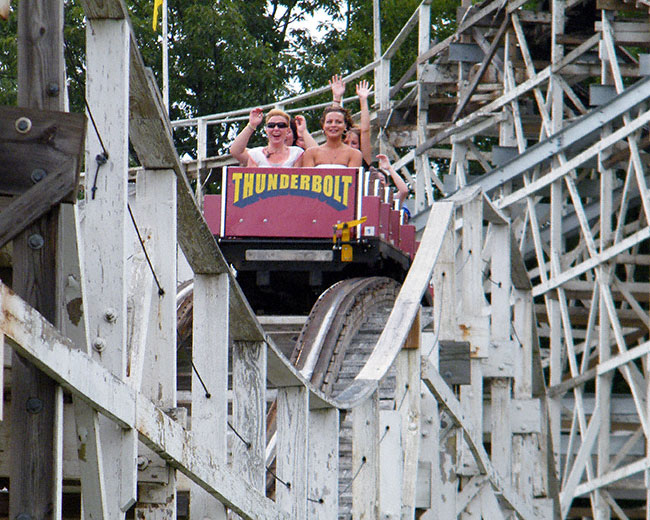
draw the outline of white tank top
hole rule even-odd
[[[289,149],[289,155],[286,161],[282,163],[270,163],[264,152],[264,147],[259,147],[248,150],[249,155],[258,166],[259,167],[292,167],[301,156],[304,151],[301,147],[291,146]]]

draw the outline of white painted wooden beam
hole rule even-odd
[[[87,164],[93,173],[87,192],[82,239],[84,266],[84,310],[88,315],[90,341],[95,350],[94,354],[119,380],[126,377],[126,241],[127,207],[128,129],[129,103],[129,65],[130,31],[127,19],[89,21],[86,33],[86,99],[97,129],[87,132]],[[137,491],[136,436],[132,428],[122,431],[109,421],[100,417],[103,459],[112,463],[103,468],[109,518],[120,518],[135,503]],[[107,153],[106,163],[100,166],[95,158]]]
[[[486,474],[495,490],[518,515],[524,519],[535,518],[531,505],[524,503],[503,480],[495,471],[483,446],[482,440],[477,440],[467,426],[469,423],[462,413],[459,402],[435,368],[423,361],[423,380],[428,389],[432,392],[440,404],[449,414],[454,422],[462,429],[464,437],[476,459],[481,473]]]
[[[276,424],[276,474],[279,479],[276,483],[276,500],[279,506],[289,514],[292,519],[303,520],[307,518],[308,478],[308,416],[309,412],[308,403],[308,391],[303,387],[278,388]]]
[[[149,286],[150,304],[149,311],[139,326],[147,330],[144,369],[140,390],[143,394],[149,396],[156,405],[166,410],[173,410],[177,407],[176,384],[177,349],[176,312],[176,255],[168,253],[177,249],[176,221],[177,205],[175,173],[172,169],[152,171],[146,170],[138,179],[136,186],[136,200],[130,204],[134,220],[141,235],[135,245],[136,251],[145,253],[139,239],[145,239],[140,228],[150,229],[152,240],[144,246],[151,263],[150,280],[155,274],[154,283]],[[162,463],[161,473],[167,476],[166,483],[140,484],[136,516],[143,516],[150,520],[165,520],[176,515],[176,471]]]
[[[380,410],[379,415],[379,438],[378,442],[379,460],[379,518],[386,520],[397,520],[402,518],[403,490],[403,456],[404,450],[401,433],[402,428],[400,412],[393,410]],[[409,477],[415,483],[417,472]]]
[[[308,437],[309,449],[308,462],[310,472],[308,482],[307,498],[308,504],[307,518],[311,520],[337,520],[339,496],[338,489],[339,453],[339,411],[335,408],[317,410],[311,410],[309,416],[309,432]]]
[[[227,461],[227,419],[229,323],[228,311],[229,289],[229,280],[226,274],[219,275],[196,275],[194,280],[193,299],[193,333],[192,360],[196,370],[192,375],[192,430],[197,442],[212,449],[216,459],[224,465]],[[194,483],[191,489],[190,498],[190,515],[192,520],[225,520],[226,513],[222,505]],[[202,385],[207,384],[207,390]]]
[[[243,480],[240,474],[230,470],[218,462],[213,452],[195,441],[193,435],[145,397],[137,394],[130,387],[84,353],[74,349],[69,339],[64,337],[38,313],[4,285],[0,283],[0,331],[8,337],[10,346],[69,391],[94,409],[100,412],[122,429],[132,428],[137,431],[140,440],[157,453],[172,466],[180,471],[242,517],[248,519],[262,518],[287,520],[290,518],[259,491]]]
[[[264,342],[254,342],[234,341],[233,345],[232,358],[232,387],[234,392],[232,406],[233,428],[235,435],[232,448],[233,456],[232,462],[233,470],[258,491],[264,493],[266,482],[265,456],[266,444],[266,412],[267,348]]]
[[[371,396],[359,405],[352,409],[352,507],[353,518],[360,520],[373,520],[379,517],[379,422],[378,393],[374,392]]]
[[[402,517],[411,518],[415,513],[418,465],[420,450],[420,438],[421,434],[420,421],[422,420],[420,406],[420,364],[421,352],[420,348],[408,348],[401,351],[396,362],[396,396],[397,410],[401,415],[401,432],[403,459],[402,463],[402,488],[401,513]],[[420,341],[420,320],[418,317],[414,323],[412,331],[415,335],[418,346]]]

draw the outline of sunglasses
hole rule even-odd
[[[276,128],[284,129],[288,127],[289,126],[287,123],[283,122],[270,122],[272,123],[267,123],[266,126],[268,128]]]

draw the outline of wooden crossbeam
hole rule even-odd
[[[119,379],[85,353],[75,348],[71,341],[63,336],[36,311],[0,282],[0,332],[10,338],[10,345],[39,369],[77,397],[124,429],[136,429],[142,442],[161,456],[164,460],[236,512],[244,518],[289,519],[288,515],[280,510],[274,503],[237,475],[218,462],[209,449],[196,442],[193,435],[145,397],[132,389],[129,384]]]
[[[451,122],[455,123],[467,105],[487,69],[491,64],[492,60],[500,42],[510,22],[510,17],[506,16],[502,22],[490,46],[478,71],[473,77],[471,82],[467,89],[465,94],[459,102],[457,107],[452,116]]]
[[[84,115],[42,109],[10,106],[1,106],[0,111],[0,195],[20,195],[55,173],[52,168],[62,169],[63,164],[67,165],[69,181],[73,186],[78,180],[79,172],[84,150],[84,141],[86,125],[86,119]]]
[[[70,196],[75,197],[83,151],[86,122],[85,115],[12,107],[0,107],[0,193],[15,195],[12,201],[0,214],[0,248],[45,214],[54,206]]]

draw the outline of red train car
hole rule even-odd
[[[204,203],[204,215],[226,258],[236,271],[238,280],[254,310],[259,313],[288,314],[303,314],[308,312],[320,293],[339,280],[361,276],[388,276],[402,282],[411,261],[414,247],[410,229],[406,232],[407,240],[400,240],[400,219],[388,211],[388,204],[376,195],[367,193],[367,183],[360,168],[250,168],[224,167],[221,195],[206,195]]]

